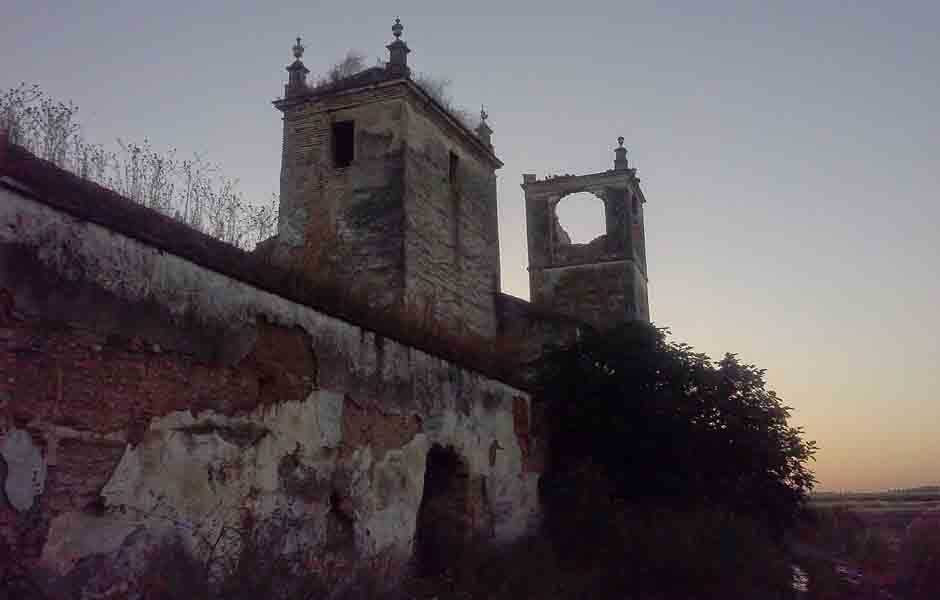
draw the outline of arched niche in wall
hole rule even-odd
[[[453,447],[435,444],[429,450],[425,469],[424,490],[418,513],[414,544],[414,555],[418,576],[438,576],[457,559],[470,533],[469,499],[470,495],[468,466],[464,458],[459,455]]]

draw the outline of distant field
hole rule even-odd
[[[940,485],[914,489],[873,492],[839,493],[818,493],[811,496],[810,505],[812,517],[798,530],[793,547],[800,566],[806,571],[812,596],[843,600],[857,600],[863,597],[885,599],[918,598],[937,600],[940,580],[935,570],[940,564],[940,538],[931,532],[940,532]]]
[[[822,509],[845,509],[854,512],[871,526],[899,531],[903,529],[917,517],[927,512],[940,511],[940,486],[931,486],[917,489],[877,492],[841,493],[826,492],[814,494],[810,501],[811,507]]]
[[[813,503],[822,502],[829,502],[841,504],[848,502],[871,501],[898,502],[933,502],[940,503],[940,486],[928,486],[919,488],[876,492],[821,492],[813,494],[812,499]]]
[[[857,499],[849,500],[812,500],[811,505],[815,507],[831,507],[838,506],[847,508],[858,511],[875,510],[883,510],[887,511],[900,510],[918,510],[920,511],[940,508],[940,498],[936,499],[928,500],[905,501],[892,499],[874,500],[861,500]]]

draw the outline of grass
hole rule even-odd
[[[935,600],[940,589],[940,512],[934,502],[923,502],[910,495],[898,502],[897,496],[866,494],[849,496],[844,504],[829,498],[824,502],[814,501],[795,537],[796,543],[802,547],[800,565],[809,573],[811,598],[849,599],[883,590],[905,600]]]
[[[251,526],[230,531],[233,543],[218,543],[217,538],[207,539],[201,560],[189,555],[179,543],[144,549],[141,573],[121,573],[145,600],[232,600],[262,598],[278,600],[404,600],[432,598],[439,600],[593,599],[600,600],[656,600],[749,598],[760,600],[792,598],[790,560],[781,546],[770,541],[764,530],[755,522],[707,509],[687,511],[619,508],[611,513],[604,506],[599,510],[572,514],[554,528],[507,545],[495,546],[485,539],[472,540],[446,554],[452,558],[442,571],[432,576],[395,578],[369,564],[332,560],[322,550],[284,541],[292,537],[282,527],[294,528],[292,523],[273,523],[273,527]],[[87,591],[72,580],[72,587],[46,587],[46,592],[24,595],[29,578],[21,579],[16,595],[0,597],[38,600],[79,597],[90,591],[105,597],[122,585],[109,566],[129,563],[106,558],[101,569],[91,568],[93,589]]]

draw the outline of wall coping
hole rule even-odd
[[[480,348],[488,340],[436,334],[418,328],[401,317],[373,309],[364,303],[353,301],[339,288],[313,282],[298,271],[272,263],[270,259],[240,249],[194,229],[183,223],[137,203],[111,190],[80,177],[36,156],[21,146],[10,143],[8,134],[0,129],[0,184],[52,208],[136,240],[144,244],[180,257],[202,267],[344,321],[371,332],[524,391],[531,391],[531,385],[524,379],[521,365],[489,348]]]

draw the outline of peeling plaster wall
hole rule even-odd
[[[361,560],[383,555],[401,563],[410,556],[428,449],[434,444],[452,447],[466,463],[471,477],[487,483],[471,514],[485,515],[477,525],[496,540],[511,540],[538,522],[537,463],[533,458],[528,396],[518,389],[215,272],[102,227],[72,218],[20,192],[0,186],[0,433],[6,491],[0,502],[0,533],[57,574],[68,573],[92,555],[111,552],[169,529],[192,546],[199,532],[250,513],[263,518],[279,510],[304,518],[303,536],[320,545],[336,535],[331,518],[353,524],[344,551]]]

